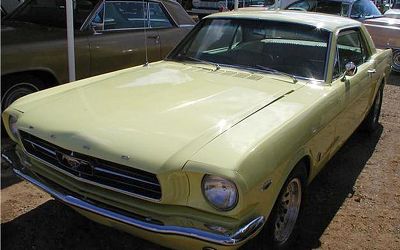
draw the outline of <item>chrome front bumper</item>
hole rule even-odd
[[[49,184],[36,177],[36,175],[25,167],[21,167],[15,164],[16,162],[12,162],[14,173],[21,178],[33,184],[48,193],[56,199],[70,206],[84,210],[111,220],[153,233],[158,234],[181,236],[199,240],[223,246],[237,246],[255,236],[262,228],[265,222],[265,216],[260,216],[243,225],[232,233],[228,233],[224,234],[216,232],[211,232],[196,228],[168,225],[162,225],[130,217],[113,209],[111,210],[100,206],[92,202],[88,202],[74,195],[58,191]],[[13,157],[15,160],[17,157]]]

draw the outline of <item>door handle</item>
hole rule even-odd
[[[158,35],[150,35],[146,37],[149,39],[155,39],[155,43],[158,44],[159,42],[160,36]]]
[[[372,74],[376,73],[376,69],[369,69],[367,72],[370,74]]]

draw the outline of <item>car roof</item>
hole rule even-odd
[[[265,10],[249,10],[245,11],[238,11],[222,12],[210,15],[205,18],[234,18],[253,19],[257,19],[275,21],[286,22],[307,25],[313,26],[327,30],[333,32],[337,31],[336,30],[348,27],[360,26],[361,23],[352,19],[333,15],[310,12],[283,10],[285,11]]]

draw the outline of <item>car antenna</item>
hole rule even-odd
[[[147,38],[147,24],[148,26],[147,18],[149,13],[149,9],[147,8],[146,7],[145,0],[142,0],[143,6],[143,13],[144,33],[145,57],[145,64],[142,66],[147,67],[149,65],[148,58]]]

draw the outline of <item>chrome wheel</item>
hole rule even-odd
[[[394,70],[398,72],[400,72],[400,50],[393,50],[393,65],[392,65]]]
[[[302,187],[301,180],[297,178],[293,178],[287,185],[286,189],[280,199],[275,224],[274,233],[274,237],[275,241],[281,244],[285,243],[290,237],[295,227],[296,223],[300,210],[301,201],[302,195]]]
[[[24,82],[16,84],[15,85],[8,89],[6,91],[2,97],[1,102],[3,110],[4,109],[8,107],[10,105],[16,100],[26,95],[39,91],[39,88],[34,85],[34,84],[26,82],[27,83]]]

